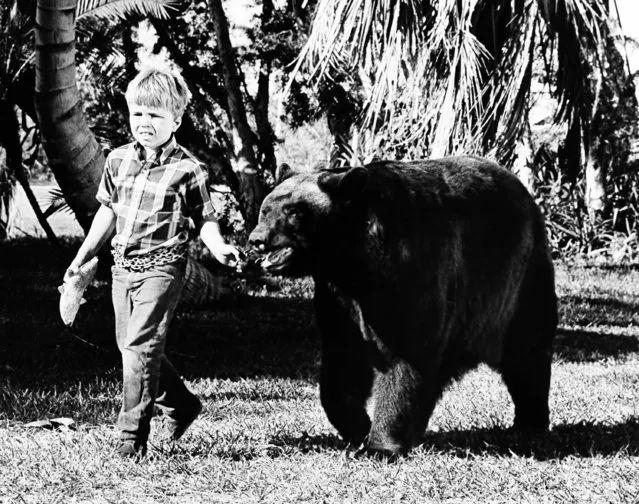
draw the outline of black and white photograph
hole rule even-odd
[[[543,504],[566,503],[639,504],[639,0],[0,0],[0,504]]]

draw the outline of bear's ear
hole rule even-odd
[[[286,163],[282,163],[276,168],[275,175],[275,184],[278,185],[286,179],[296,174],[296,172]]]
[[[368,172],[366,168],[362,167],[353,167],[343,175],[339,183],[339,190],[348,197],[352,198],[362,192],[368,179]]]
[[[318,182],[321,189],[330,194],[335,194],[343,198],[350,200],[355,199],[363,190],[367,182],[368,176],[368,171],[363,167],[353,167],[342,173],[335,173],[327,174],[321,177]]]

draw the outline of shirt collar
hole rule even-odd
[[[166,160],[173,152],[178,146],[177,142],[173,134],[168,141],[157,149],[155,159],[159,159],[159,164],[163,164]],[[142,162],[147,161],[146,154],[146,150],[139,142],[135,141],[134,143],[134,147],[136,151],[138,160]]]

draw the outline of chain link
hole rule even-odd
[[[112,251],[115,266],[129,271],[138,272],[145,272],[164,265],[174,263],[180,260],[186,260],[188,253],[188,245],[187,243],[169,247],[164,247],[140,256],[124,257],[120,251],[114,248]]]

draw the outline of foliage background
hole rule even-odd
[[[636,42],[628,38],[623,51],[610,53],[603,75],[605,84],[600,99],[602,112],[597,120],[610,167],[605,176],[606,201],[603,210],[593,217],[585,204],[586,181],[582,172],[575,172],[573,164],[566,156],[566,129],[549,119],[562,107],[556,100],[557,83],[545,67],[558,65],[557,61],[547,61],[542,49],[535,55],[533,105],[529,112],[528,140],[532,149],[535,195],[546,216],[552,245],[557,256],[583,256],[615,261],[634,261],[637,257],[637,147],[639,143],[637,111],[633,75],[628,73],[624,52],[636,49]],[[335,130],[335,109],[340,110],[343,117],[355,116],[361,108],[361,78],[347,71],[333,73],[330,79],[312,85],[304,71],[289,83],[291,65],[305,40],[304,29],[290,13],[279,8],[266,26],[259,26],[260,4],[249,1],[225,3],[230,14],[236,55],[245,81],[244,95],[249,108],[256,106],[252,99],[260,58],[266,58],[273,64],[272,93],[269,116],[275,128],[277,161],[305,169],[331,162],[334,148],[340,137]],[[180,140],[208,163],[214,184],[226,184],[224,169],[228,164],[229,140],[227,134],[229,123],[223,98],[218,92],[222,83],[205,2],[193,2],[180,13],[181,17],[168,22],[151,21],[155,27],[170,35],[171,43],[163,39],[162,57],[169,57],[193,78],[194,100],[187,119],[178,134]],[[135,70],[132,62],[144,41],[146,58],[158,51],[139,16],[120,22],[95,19],[80,20],[78,24],[77,61],[86,114],[92,130],[106,150],[128,140],[126,110],[122,95],[126,83]],[[219,198],[227,232],[245,234],[237,215],[235,198],[227,192]],[[45,157],[36,142],[25,142],[25,148],[36,163],[28,163],[33,178],[50,179]],[[3,169],[4,186],[10,186],[16,177]],[[417,154],[409,149],[393,154],[410,159]],[[546,116],[534,118],[535,108],[546,110]],[[282,87],[291,83],[290,94],[283,97]],[[265,172],[266,183],[272,183],[269,172]]]

